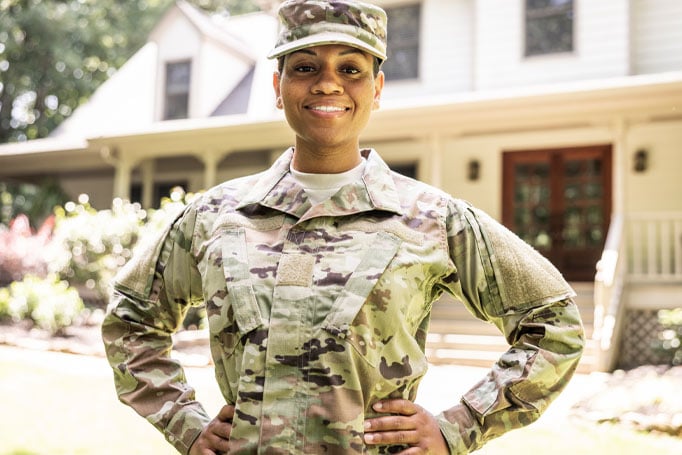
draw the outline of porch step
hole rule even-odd
[[[476,319],[466,308],[462,303],[456,301],[450,297],[446,296],[434,304],[430,328],[426,343],[426,354],[432,364],[449,364],[484,367],[491,367],[509,347],[505,339],[494,325]],[[593,300],[593,283],[571,283],[578,295],[575,300],[581,314],[587,339],[585,349],[577,372],[586,373],[593,371],[595,364],[595,344],[591,339],[593,324],[594,305]]]

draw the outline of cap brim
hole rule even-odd
[[[321,45],[339,44],[346,45],[360,49],[382,60],[386,60],[386,55],[362,40],[352,37],[347,34],[335,32],[324,32],[308,36],[304,38],[277,46],[271,50],[267,57],[270,59],[276,58],[298,50],[314,46]]]

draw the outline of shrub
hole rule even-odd
[[[20,281],[27,273],[45,277],[47,273],[47,260],[45,256],[45,250],[50,241],[52,231],[54,224],[54,217],[47,218],[39,230],[35,233],[30,226],[28,216],[22,214],[10,221],[9,228],[0,227],[0,286],[5,286],[14,281]]]
[[[132,256],[134,247],[141,238],[157,234],[176,217],[193,195],[187,194],[180,188],[175,188],[169,197],[162,200],[161,208],[156,210],[143,210],[139,203],[133,203],[119,199],[115,199],[110,210],[96,210],[89,205],[86,196],[81,196],[78,203],[70,202],[56,209],[57,216],[52,245],[49,256],[50,271],[58,274],[75,286],[84,287],[95,291],[99,298],[106,298],[110,290],[110,284],[115,274]]]
[[[662,354],[665,360],[672,366],[682,365],[682,307],[668,310],[660,310],[658,313],[658,318],[663,330],[658,334],[658,338],[655,343],[654,349]]]
[[[131,257],[133,245],[137,242],[146,212],[137,204],[128,203],[118,199],[114,201],[111,210],[97,210],[91,207],[86,198],[81,197],[81,202],[77,203],[71,202],[56,208],[56,222],[51,247],[48,252],[50,272],[57,274],[74,286],[81,286],[94,291],[101,297],[108,295],[108,286],[116,271]]]
[[[0,319],[7,319],[15,322],[26,319],[30,320],[37,326],[52,333],[58,333],[66,327],[70,326],[83,310],[83,303],[76,289],[70,287],[66,281],[61,280],[55,275],[42,278],[30,275],[26,275],[23,280],[13,282],[9,287],[0,289]]]
[[[11,220],[22,214],[27,216],[31,226],[37,227],[43,224],[45,220],[51,216],[54,207],[66,203],[69,199],[56,180],[52,179],[46,179],[38,184],[19,182],[0,182],[0,224],[8,226]]]

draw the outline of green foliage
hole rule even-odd
[[[80,105],[84,103],[99,85],[112,75],[144,44],[149,33],[174,0],[128,0],[124,2],[113,0],[0,0],[0,143],[26,140],[45,137],[52,131]],[[208,11],[229,11],[234,14],[257,10],[251,1],[237,0],[194,0],[190,2]]]
[[[54,207],[65,203],[70,199],[55,179],[47,179],[38,184],[19,182],[0,182],[0,224],[8,226],[11,220],[24,213],[28,218],[32,227],[36,228],[42,224],[52,215]]]
[[[109,294],[111,281],[118,270],[132,257],[134,247],[142,237],[158,235],[164,227],[174,219],[193,195],[184,193],[181,189],[175,189],[169,198],[163,198],[160,210],[145,210],[137,203],[132,203],[118,199],[114,200],[110,210],[95,210],[84,200],[79,203],[71,202],[55,210],[57,218],[48,258],[49,270],[67,280],[73,285],[82,286],[95,291],[102,299]]]
[[[8,288],[0,288],[0,319],[8,319],[14,321],[30,319],[40,328],[55,333],[72,324],[75,319],[79,316],[83,309],[83,303],[76,289],[70,287],[66,281],[61,280],[55,275],[51,275],[46,278],[42,278],[30,275],[26,275],[23,280],[14,282]]]
[[[669,310],[659,310],[658,315],[659,322],[664,329],[658,335],[658,339],[655,344],[654,349],[662,354],[664,358],[668,360],[669,364],[676,366],[682,364],[682,307]]]
[[[56,209],[56,222],[51,245],[48,254],[50,271],[58,274],[75,286],[84,286],[89,289],[97,291],[100,296],[108,295],[108,285],[116,272],[132,255],[132,248],[138,240],[143,222],[147,215],[138,204],[115,200],[111,210],[96,210],[89,205],[87,201],[80,203],[71,202]]]

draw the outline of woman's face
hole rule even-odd
[[[281,74],[275,72],[274,85],[278,107],[284,109],[287,121],[296,134],[296,151],[321,152],[325,153],[345,151],[357,152],[359,144],[359,136],[367,123],[372,110],[378,106],[384,78],[381,72],[375,77],[373,73],[374,57],[369,54],[352,47],[343,45],[321,45],[296,51],[286,56]]]

